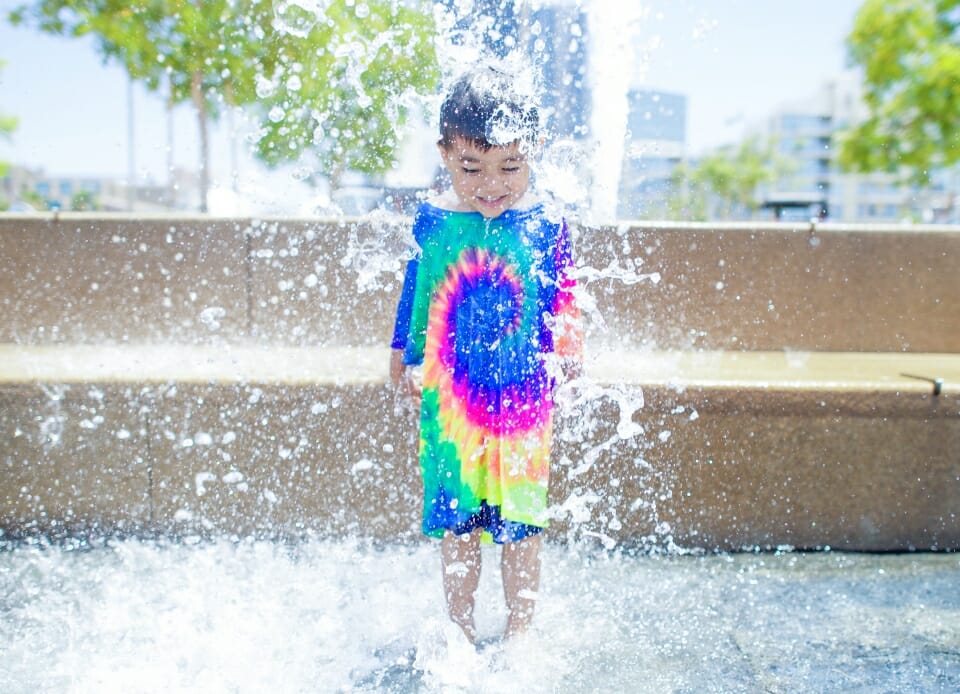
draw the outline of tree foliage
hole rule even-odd
[[[758,208],[758,189],[762,184],[775,180],[789,170],[791,164],[778,154],[774,141],[751,137],[737,144],[719,148],[693,164],[684,163],[676,168],[671,178],[671,186],[674,192],[669,204],[672,218],[690,220],[731,219],[748,215]]]
[[[384,1],[353,4],[330,2],[322,13],[313,15],[292,4],[287,7],[279,24],[287,29],[286,39],[268,43],[271,59],[258,78],[259,89],[255,107],[260,116],[261,132],[255,148],[264,161],[274,164],[297,159],[305,149],[315,156],[321,170],[333,176],[346,169],[372,173],[384,172],[394,163],[397,124],[404,120],[404,102],[413,92],[431,92],[440,77],[432,40],[434,31],[427,5]]]
[[[72,196],[70,202],[70,211],[95,211],[100,209],[100,204],[95,195],[89,191],[79,191]]]
[[[852,61],[864,70],[864,100],[870,115],[863,121],[841,135],[839,161],[845,168],[860,171],[883,171],[897,173],[918,183],[928,183],[931,170],[960,162],[960,0],[866,0],[857,14],[847,45]]]
[[[315,0],[41,0],[18,7],[10,16],[14,23],[31,23],[46,32],[72,36],[94,35],[105,59],[118,61],[135,78],[154,90],[166,88],[173,103],[192,102],[200,118],[202,161],[201,172],[206,171],[206,121],[216,119],[225,107],[237,106],[249,109],[260,121],[255,153],[270,165],[299,159],[304,152],[313,152],[323,173],[336,174],[349,167],[370,173],[386,170],[392,163],[396,142],[395,128],[405,115],[396,98],[409,90],[425,91],[433,88],[438,73],[432,42],[432,16],[427,5],[393,0],[369,0],[322,2]]]

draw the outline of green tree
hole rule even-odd
[[[143,0],[132,2],[113,0],[41,0],[18,8],[9,16],[14,24],[29,22],[46,32],[77,37],[94,36],[105,60],[119,62],[134,80],[143,81],[150,90],[168,87],[171,103],[192,102],[197,114],[200,139],[200,175],[201,209],[204,209],[209,182],[209,154],[208,121],[217,119],[224,94],[245,93],[238,85],[245,80],[252,85],[252,59],[244,61],[242,56],[250,54],[249,31],[236,10],[243,8],[226,0],[205,0],[198,2],[183,0]]]
[[[217,119],[225,107],[250,107],[261,122],[255,152],[269,165],[298,159],[306,149],[316,152],[324,173],[335,178],[345,167],[370,172],[383,171],[391,164],[396,145],[395,127],[404,117],[403,109],[394,105],[405,91],[433,89],[438,69],[430,38],[433,27],[428,5],[387,0],[336,1],[321,9],[320,4],[301,0],[42,0],[21,6],[10,15],[13,23],[29,22],[49,33],[74,36],[94,35],[105,59],[119,61],[134,79],[142,81],[152,90],[168,87],[172,103],[192,102],[198,117],[201,158],[201,200],[206,200],[209,166],[208,121]]]
[[[931,170],[960,162],[960,0],[866,0],[858,12],[846,44],[853,63],[864,69],[864,98],[869,114],[866,119],[840,135],[839,160],[844,169],[864,172],[887,171],[921,184],[928,183]]]
[[[35,210],[41,211],[50,210],[50,203],[38,192],[34,190],[25,190],[20,192],[20,198]]]
[[[757,189],[764,183],[774,181],[791,169],[790,163],[777,152],[775,141],[751,137],[738,144],[721,147],[693,164],[684,163],[676,168],[671,178],[672,195],[668,205],[672,218],[685,220],[730,219],[750,216],[758,207]]]
[[[94,211],[101,208],[94,194],[89,191],[81,191],[76,193],[71,197],[70,210],[75,211]]]
[[[346,169],[375,175],[393,166],[397,143],[396,127],[407,117],[404,105],[413,94],[432,92],[440,76],[432,40],[435,33],[429,4],[370,1],[353,4],[332,1],[319,16],[308,13],[292,2],[278,15],[277,23],[286,34],[285,39],[268,43],[271,69],[258,74],[259,97],[254,104],[262,128],[255,149],[262,160],[274,164],[299,160],[305,152],[319,170],[335,184]]]

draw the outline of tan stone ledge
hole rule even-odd
[[[769,351],[698,351],[624,352],[607,351],[598,353],[590,361],[590,374],[601,381],[618,381],[662,386],[720,388],[763,387],[774,389],[823,390],[864,390],[924,393],[931,391],[937,378],[941,381],[940,391],[946,394],[960,392],[960,354]]]
[[[261,383],[283,385],[382,383],[386,381],[389,356],[387,350],[375,348],[337,347],[307,348],[178,345],[22,345],[0,344],[0,384],[33,383],[133,383],[236,384]]]
[[[344,382],[372,383],[386,380],[389,350],[381,347],[324,346],[315,348],[169,344],[45,345],[0,344],[0,383],[36,381],[85,382],[89,381],[210,383],[261,382],[284,384]],[[684,388],[692,386],[718,388],[759,387],[800,389],[869,390],[925,393],[939,380],[941,393],[950,394],[960,391],[960,354],[767,351],[619,351],[601,350],[588,355],[586,363],[587,376],[602,383],[621,383]]]
[[[642,387],[649,406],[672,407],[681,404],[717,411],[781,414],[810,412],[878,416],[960,416],[960,354],[690,351],[648,352],[606,350],[588,355],[585,375],[599,386]],[[348,386],[386,384],[389,350],[381,347],[327,347],[307,348],[218,345],[30,345],[0,344],[0,385],[40,383],[114,383],[227,385],[246,384],[293,386],[328,384]]]

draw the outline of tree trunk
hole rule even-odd
[[[127,128],[128,170],[127,193],[127,202],[128,210],[132,212],[134,210],[135,198],[136,173],[135,156],[135,128],[134,107],[133,82],[133,77],[128,77],[127,88],[127,113],[128,119]]]
[[[239,197],[239,163],[237,139],[237,133],[235,123],[235,114],[236,108],[234,95],[231,81],[227,81],[224,85],[224,95],[227,105],[228,125],[230,146],[231,176],[231,190]]]
[[[208,212],[207,203],[207,198],[209,187],[209,160],[208,121],[206,104],[202,86],[202,75],[201,71],[195,71],[192,76],[191,89],[192,99],[197,113],[200,138],[200,159],[199,178],[200,212],[204,213]]]
[[[167,159],[166,163],[167,169],[168,207],[176,207],[177,189],[175,174],[174,147],[175,143],[174,120],[174,101],[172,77],[169,86],[170,92],[167,101],[166,107],[167,123]]]

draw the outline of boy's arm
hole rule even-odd
[[[394,387],[399,387],[406,368],[403,362],[403,350],[394,348],[391,351],[389,371],[390,373],[390,381]]]
[[[417,386],[410,369],[404,362],[404,354],[409,337],[409,330],[415,295],[415,290],[419,264],[417,258],[413,258],[408,261],[405,271],[404,281],[398,305],[393,337],[391,343],[391,352],[389,369],[390,381],[401,393],[416,400],[420,399],[420,390]]]
[[[429,244],[431,225],[429,218],[418,211],[413,224],[413,236],[419,253],[408,261],[401,300],[398,310],[398,317],[392,347],[404,351],[404,363],[411,367],[422,363],[428,306],[427,297],[419,294],[425,290],[419,286],[423,279],[420,275],[425,269],[420,267],[424,251]]]
[[[404,363],[404,350],[391,349],[390,366],[390,380],[394,387],[402,394],[411,398],[418,404],[422,396],[421,389],[414,376],[412,367],[408,366]]]
[[[583,350],[583,335],[582,316],[576,301],[576,280],[573,275],[574,266],[567,222],[563,222],[556,249],[556,262],[558,289],[553,309],[554,323],[554,351],[561,359],[564,375],[568,381],[582,376]]]
[[[411,258],[407,263],[400,297],[398,301],[396,318],[391,345],[392,349],[403,351],[406,347],[411,319],[419,264],[417,258]]]

